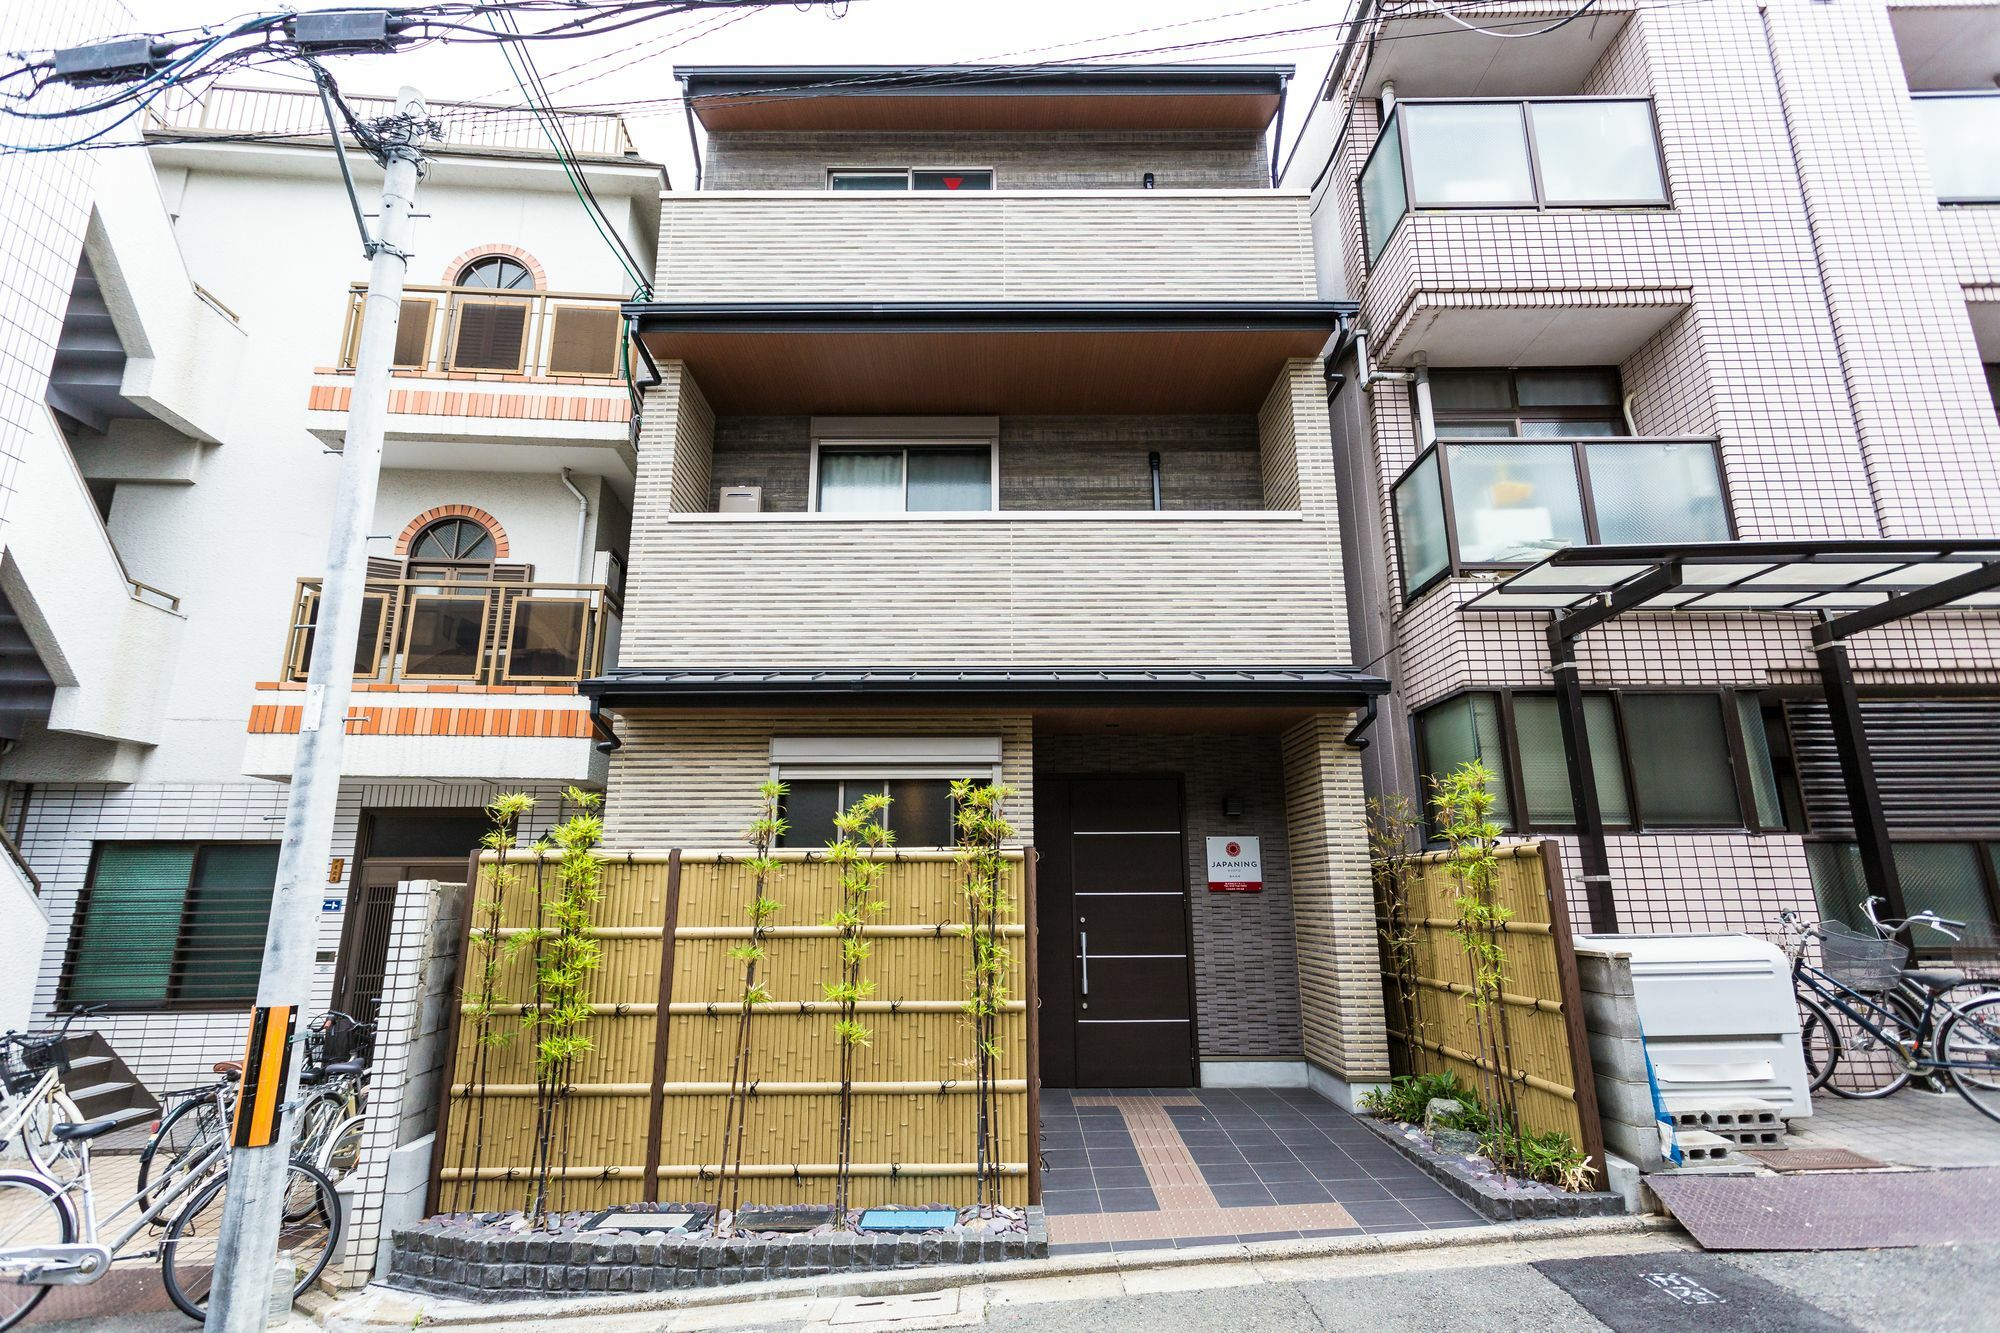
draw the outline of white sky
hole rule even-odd
[[[1285,116],[1286,149],[1338,46],[1344,0],[854,0],[844,16],[778,4],[742,15],[668,16],[603,37],[532,44],[535,58],[558,106],[663,98],[678,94],[668,69],[679,64],[914,64],[1106,59],[1156,63],[1179,61],[1297,65]],[[387,93],[410,82],[434,100],[518,100],[515,84],[496,46],[468,45],[435,46],[391,56],[331,56],[327,65],[349,93]],[[627,123],[642,154],[668,164],[677,188],[690,185],[692,174],[681,108],[641,108]],[[126,0],[139,26],[151,32],[223,21],[246,12],[245,0]],[[1161,53],[1148,48],[1204,42],[1193,49]],[[298,0],[300,8],[331,7],[335,0]],[[246,72],[230,81],[260,82],[271,78]],[[1284,32],[1319,25],[1317,32]]]

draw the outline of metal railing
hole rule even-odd
[[[439,577],[367,581],[354,669],[357,682],[459,683],[482,687],[573,683],[600,673],[621,609],[607,586],[595,584],[513,582]],[[310,663],[321,579],[298,579],[281,680],[305,682]]]
[[[624,378],[626,361],[622,354],[623,325],[616,296],[413,285],[405,288],[394,359],[396,369],[436,374],[460,372],[536,377],[580,377],[615,382]],[[351,371],[358,351],[365,298],[365,283],[350,288],[338,356],[338,368]]]
[[[324,139],[328,133],[325,115],[316,92],[220,85],[207,89],[195,98],[160,98],[148,107],[148,121],[162,129],[213,133],[287,135]],[[433,102],[428,109],[443,125],[439,146],[504,149],[549,154],[548,142],[534,113],[523,107],[473,102]],[[578,154],[620,157],[637,155],[620,115],[557,110],[566,136]],[[394,112],[393,97],[348,95],[346,101],[364,121]]]

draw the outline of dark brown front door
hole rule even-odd
[[[1038,840],[1049,854],[1037,916],[1043,923],[1043,1078],[1058,1086],[1113,1087],[1187,1087],[1196,1080],[1187,895],[1180,784],[1176,775],[1037,779]],[[1047,993],[1067,981],[1065,994]]]
[[[362,835],[356,850],[362,858],[355,869],[348,896],[331,1006],[363,1023],[373,1023],[379,1010],[399,882],[418,880],[461,881],[466,878],[469,857],[487,828],[485,817],[477,811],[439,810],[371,812],[364,816]]]

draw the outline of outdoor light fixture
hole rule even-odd
[[[1224,815],[1228,817],[1241,817],[1245,812],[1245,802],[1240,794],[1225,794],[1222,803]]]

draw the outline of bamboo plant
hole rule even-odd
[[[478,901],[473,908],[473,926],[468,935],[473,958],[469,980],[461,996],[463,1018],[472,1021],[473,1064],[467,1081],[472,1091],[464,1101],[470,1124],[461,1127],[459,1138],[459,1179],[469,1181],[467,1209],[477,1211],[479,1176],[485,1133],[486,1095],[492,1051],[510,1042],[512,1032],[494,1029],[493,1020],[502,1001],[498,988],[504,946],[501,926],[507,895],[519,882],[520,873],[504,859],[517,845],[521,820],[534,808],[535,799],[524,792],[497,794],[484,809],[492,826],[481,840],[481,848],[496,854],[496,860],[481,867]],[[468,1149],[472,1157],[470,1173],[466,1171]]]
[[[1418,932],[1412,918],[1410,897],[1416,874],[1416,855],[1411,849],[1411,836],[1418,824],[1409,799],[1399,793],[1368,800],[1367,829],[1372,879],[1376,898],[1378,931],[1385,972],[1394,979],[1393,996],[1404,1043],[1408,1071],[1415,1072],[1423,1063],[1421,1052],[1428,1049],[1427,1023],[1421,1000],[1417,954]]]
[[[718,1238],[729,1236],[740,1208],[744,1144],[748,1115],[748,1090],[753,1063],[752,1022],[757,1007],[770,1001],[769,991],[757,977],[758,966],[766,958],[762,943],[765,929],[782,905],[768,898],[768,888],[781,869],[770,852],[789,827],[782,816],[782,801],[788,790],[784,783],[773,780],[761,784],[759,812],[745,835],[755,851],[744,865],[752,877],[751,895],[744,911],[752,932],[749,941],[729,949],[729,957],[744,964],[734,1056],[724,1121],[713,1227]]]
[[[537,863],[538,888],[547,852],[555,852],[555,891],[539,899],[536,929],[509,941],[534,950],[535,998],[523,1013],[523,1026],[535,1036],[536,1140],[526,1210],[533,1226],[546,1224],[551,1206],[551,1182],[568,1159],[570,1095],[578,1060],[594,1048],[585,1030],[593,1016],[588,984],[602,964],[602,951],[594,930],[593,911],[601,896],[602,861],[597,850],[603,836],[602,796],[571,786],[562,795],[564,817],[536,845],[546,854]]]
[[[1470,977],[1469,1003],[1481,1048],[1475,1066],[1489,1095],[1484,1098],[1498,1131],[1491,1136],[1494,1160],[1505,1175],[1521,1161],[1520,1125],[1503,1000],[1506,954],[1499,937],[1513,913],[1495,899],[1498,870],[1497,844],[1502,831],[1492,819],[1494,774],[1477,760],[1470,760],[1436,782],[1433,797],[1439,836],[1448,844],[1444,870],[1456,885],[1454,936],[1467,958]]]
[[[951,793],[956,810],[957,851],[966,916],[963,928],[969,942],[968,996],[963,1005],[972,1031],[976,1102],[977,1203],[982,1212],[1002,1202],[995,1087],[1003,1051],[999,1038],[999,1017],[1010,997],[1006,983],[1014,958],[1001,942],[999,925],[1013,907],[1006,890],[1003,843],[1015,832],[1004,816],[1005,802],[1014,792],[1006,786],[963,780],[952,783]]]
[[[832,1218],[836,1226],[844,1225],[849,1206],[853,1127],[852,1075],[856,1048],[871,1045],[872,1031],[858,1020],[859,1004],[874,993],[874,983],[863,976],[863,967],[872,949],[863,930],[868,919],[884,910],[885,904],[876,897],[883,865],[879,854],[893,844],[893,835],[881,820],[891,801],[886,794],[871,792],[834,817],[835,837],[827,843],[826,858],[837,870],[840,902],[827,923],[837,935],[839,968],[837,981],[823,983],[824,998],[836,1007],[834,1035],[839,1054],[839,1104],[836,1179]]]

